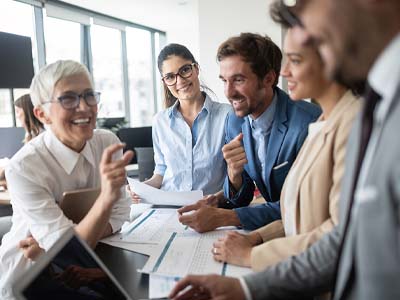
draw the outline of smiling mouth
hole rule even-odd
[[[90,124],[91,118],[79,118],[81,119],[77,119],[70,121],[73,123],[71,124],[78,125],[85,125]]]
[[[186,91],[190,88],[192,84],[189,84],[185,86],[177,90],[180,91]]]

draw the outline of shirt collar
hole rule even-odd
[[[45,131],[44,142],[49,151],[61,166],[66,172],[66,173],[70,175],[78,162],[80,155],[82,155],[91,165],[95,166],[95,162],[91,148],[90,143],[86,142],[84,149],[79,153],[71,149],[62,143],[54,134],[49,127],[49,129]]]
[[[168,115],[170,119],[170,120],[175,117],[176,119],[178,112],[179,101],[177,100],[172,106],[168,108]],[[208,113],[211,111],[212,102],[209,96],[205,93],[204,92],[205,98],[205,100],[202,108],[199,114],[205,111]]]
[[[368,82],[373,89],[380,95],[382,96],[382,105],[385,102],[390,104],[394,97],[400,76],[400,61],[398,56],[400,52],[400,32],[389,44],[383,51],[379,56],[370,71],[368,75]]]
[[[262,132],[267,132],[270,128],[273,122],[276,109],[277,97],[277,93],[275,92],[271,103],[267,108],[257,119],[253,119],[250,114],[248,115],[249,121],[253,129],[258,128],[260,128]]]

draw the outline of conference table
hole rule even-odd
[[[127,291],[131,298],[136,300],[141,299],[148,299],[149,276],[138,272],[137,269],[141,269],[145,264],[148,258],[148,256],[101,243],[99,243],[96,248],[95,251],[102,261],[109,269],[124,289]]]

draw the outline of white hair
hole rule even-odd
[[[86,75],[93,87],[93,82],[91,76],[86,67],[82,64],[78,62],[71,60],[59,60],[42,68],[35,76],[32,81],[30,88],[30,94],[32,102],[35,107],[40,106],[46,102],[50,101],[53,95],[55,85],[63,78],[79,74]]]

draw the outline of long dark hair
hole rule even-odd
[[[161,51],[158,56],[157,64],[160,74],[162,74],[162,68],[163,62],[171,56],[177,56],[190,61],[197,64],[197,62],[194,57],[192,53],[184,46],[180,44],[172,43],[165,46]],[[166,85],[163,85],[164,95],[165,107],[169,107],[173,105],[177,100],[177,98],[173,96]]]
[[[24,114],[24,123],[26,124],[23,124],[27,132],[26,136],[24,140],[24,143],[28,142],[33,138],[37,136],[44,128],[43,124],[36,118],[33,112],[33,105],[29,94],[25,94],[17,99],[14,103],[15,106],[22,109]]]

